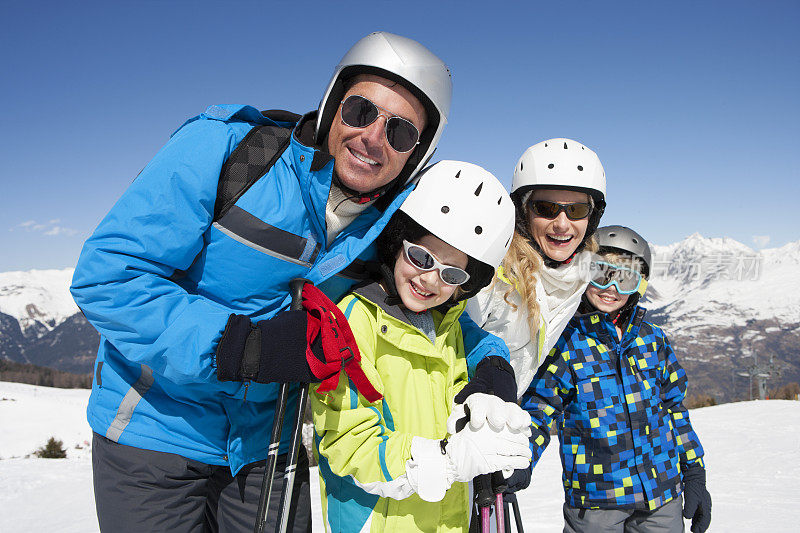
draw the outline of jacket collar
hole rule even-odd
[[[621,342],[617,340],[615,328],[611,315],[596,311],[588,313],[578,313],[570,320],[570,325],[575,328],[581,333],[601,341],[605,343],[614,345],[619,344],[626,344],[631,336],[634,338],[638,335],[639,329],[646,313],[646,309],[638,305],[630,315],[632,317],[628,324],[620,324],[623,334]]]
[[[356,287],[352,292],[371,302],[386,314],[404,323],[413,328],[416,328],[409,321],[400,305],[388,303],[392,301],[392,299],[378,282],[372,282]],[[461,302],[449,308],[443,317],[440,326],[436,329],[441,329],[445,323],[458,318],[465,307],[465,302]]]

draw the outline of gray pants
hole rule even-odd
[[[167,532],[171,533],[242,532],[251,533],[254,528],[265,465],[263,461],[247,465],[233,478],[227,466],[209,465],[174,454],[144,450],[116,443],[98,434],[94,434],[92,459],[95,497],[100,531],[115,532]],[[311,513],[308,462],[305,453],[301,453],[296,474],[288,530],[295,532],[311,532]],[[273,531],[279,502],[286,456],[279,456],[269,507],[267,531]]]
[[[571,507],[565,503],[563,507],[563,511],[565,522],[563,533],[683,533],[684,527],[682,514],[683,502],[682,495],[662,506],[652,511],[617,509],[587,509]]]

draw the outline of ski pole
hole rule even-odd
[[[494,498],[492,491],[491,474],[486,474],[475,477],[473,481],[475,503],[479,512],[481,528],[480,532],[489,533],[491,530],[491,519],[490,521],[491,508]]]
[[[281,437],[284,416],[289,394],[290,383],[281,383],[276,404],[276,408],[268,451],[268,455],[261,490],[254,533],[264,533],[276,466],[278,453]],[[307,280],[298,278],[290,281],[291,310],[302,310],[302,289]],[[296,452],[294,456],[295,463],[292,468],[292,482],[294,478],[294,469],[296,465]],[[308,386],[303,387],[307,396]],[[287,472],[289,468],[289,462],[287,458]],[[286,486],[284,476],[284,492]],[[293,435],[292,445],[295,444]],[[280,502],[283,503],[283,494]],[[302,411],[300,417],[302,424]]]
[[[302,440],[303,420],[308,400],[309,383],[300,383],[297,402],[297,410],[285,470],[278,513],[279,522],[275,530],[281,533],[285,533],[287,528],[296,472],[296,468]],[[305,284],[310,282],[305,279],[295,279],[290,283],[293,301],[296,293],[302,295],[302,291]]]
[[[506,479],[501,471],[498,471],[491,474],[491,483],[492,491],[495,496],[494,505],[495,503],[495,512],[497,531],[499,533],[505,533],[506,527],[504,502],[503,493],[507,490],[508,486]]]
[[[503,493],[499,493],[495,495],[495,505],[496,525],[498,533],[505,533],[505,521],[504,510]]]
[[[510,501],[512,512],[513,510],[514,515],[517,533],[524,533],[524,530],[522,522],[517,498],[515,493],[510,493],[507,501]],[[506,527],[507,531],[510,531],[510,519],[508,511],[506,514]]]

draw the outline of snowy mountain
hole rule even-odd
[[[749,397],[747,378],[737,375],[753,365],[755,355],[759,364],[766,364],[772,358],[782,374],[772,379],[770,386],[800,380],[800,240],[778,248],[755,251],[729,238],[709,239],[695,233],[683,241],[667,246],[654,246],[654,270],[645,304],[649,311],[647,317],[665,329],[679,358],[689,374],[691,391],[702,391],[721,401]]]
[[[690,393],[701,391],[714,397],[718,402],[749,397],[748,379],[737,375],[753,365],[753,355],[757,355],[759,363],[768,363],[771,357],[782,373],[769,383],[770,388],[793,381],[800,382],[800,240],[778,248],[757,251],[729,238],[709,239],[695,234],[680,242],[665,246],[654,246],[654,271],[644,304],[649,310],[647,318],[663,326],[690,378]],[[73,372],[90,372],[98,343],[98,335],[78,311],[68,292],[72,269],[0,273],[0,358],[32,363]]]
[[[57,531],[65,533],[98,532],[95,512],[90,451],[91,431],[85,419],[85,406],[90,391],[56,389],[0,382],[0,419],[4,422],[0,436],[0,475],[4,490],[0,491],[0,531],[11,533],[37,531]],[[789,532],[797,530],[796,505],[800,498],[800,464],[797,460],[800,415],[799,402],[772,400],[735,403],[691,410],[691,421],[703,444],[708,472],[708,487],[713,503],[712,520],[709,532]],[[526,532],[559,532],[563,528],[561,467],[556,444],[550,444],[534,470],[531,486],[518,494],[522,519]],[[41,459],[28,456],[52,436],[63,441],[67,452],[67,459]],[[323,531],[317,471],[313,467],[310,475],[314,533]]]
[[[26,335],[41,336],[80,311],[69,293],[69,287],[73,273],[73,269],[62,270],[37,270],[0,273],[0,313],[11,316],[17,320],[22,331]]]

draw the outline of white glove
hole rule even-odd
[[[531,434],[531,417],[526,411],[516,404],[511,402],[505,402],[496,396],[482,393],[475,393],[466,398],[464,403],[455,405],[447,422],[447,427],[450,434],[456,434],[458,421],[467,416],[467,408],[469,412],[469,426],[476,430],[480,428],[487,422],[493,429],[500,429],[505,426],[511,431],[524,433],[528,438]]]
[[[530,464],[532,455],[527,434],[517,431],[512,431],[505,427],[497,430],[486,423],[476,430],[469,425],[449,438],[445,447],[446,455],[452,469],[455,481],[467,482],[479,475],[492,473],[501,470],[510,470],[528,468]]]
[[[529,467],[532,458],[528,438],[523,432],[513,432],[504,426],[498,430],[484,423],[481,428],[475,430],[468,425],[462,430],[451,436],[449,440],[438,441],[419,437],[413,437],[411,447],[412,460],[407,462],[407,476],[413,488],[423,500],[431,502],[440,501],[444,496],[445,492],[455,481],[468,482],[478,475],[491,473],[500,470],[510,471]]]

